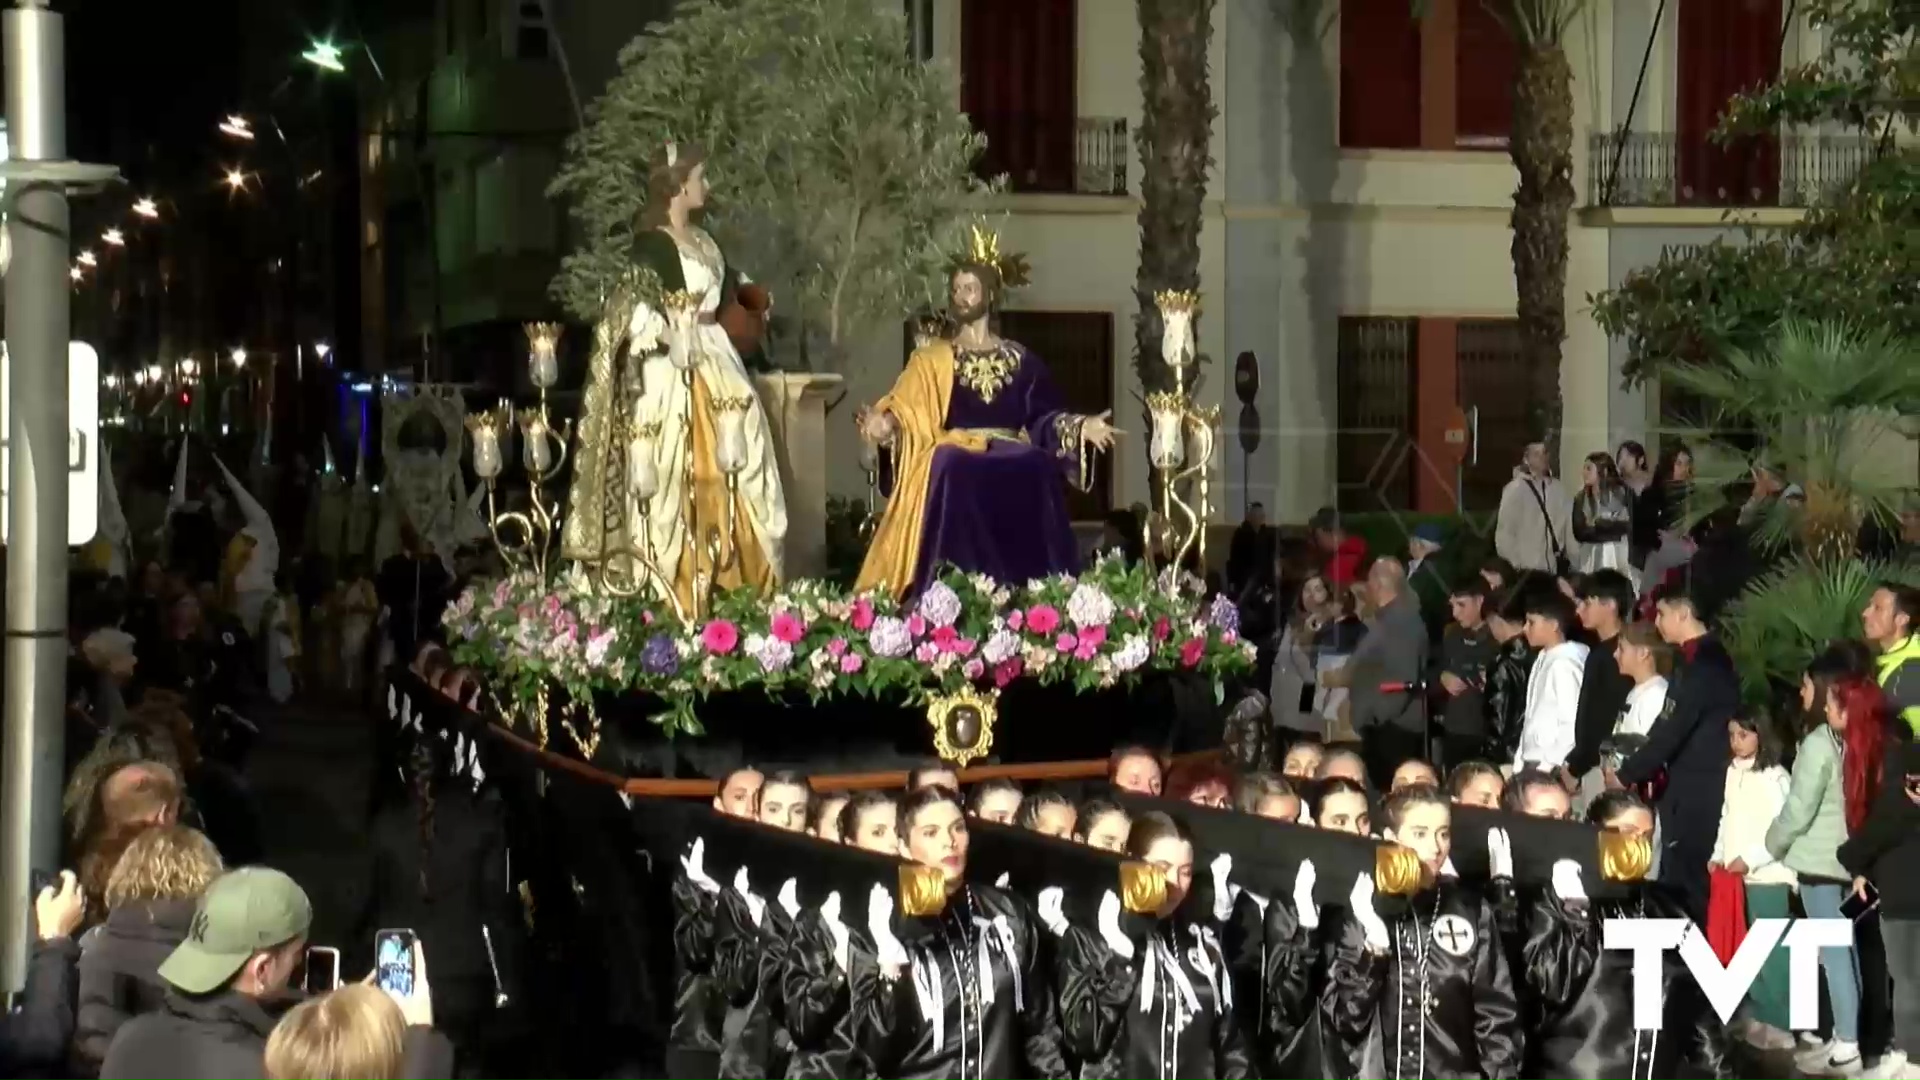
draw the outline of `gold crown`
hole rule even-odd
[[[969,226],[966,247],[952,258],[954,266],[974,264],[990,267],[997,273],[1004,288],[1020,288],[1030,283],[1030,264],[1023,253],[1005,253],[1001,251],[997,233],[979,222]]]

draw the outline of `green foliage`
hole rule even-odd
[[[1920,151],[1893,143],[1894,131],[1920,125],[1920,4],[1849,0],[1811,0],[1803,6],[1810,23],[1822,27],[1825,45],[1820,59],[1787,71],[1774,84],[1732,101],[1717,135],[1722,138],[1771,134],[1786,126],[1835,124],[1876,140],[1877,156],[1846,189],[1828,195],[1798,223],[1779,229],[1746,228],[1739,242],[1716,241],[1696,249],[1666,252],[1657,264],[1634,272],[1620,287],[1591,297],[1596,320],[1609,335],[1626,339],[1629,354],[1622,373],[1630,385],[1656,376],[1674,362],[1715,360],[1733,351],[1759,349],[1782,321],[1793,319],[1837,319],[1885,327],[1898,336],[1920,336]]]
[[[1765,351],[1733,350],[1716,361],[1680,364],[1667,370],[1667,381],[1705,401],[1713,412],[1704,428],[1684,433],[1695,460],[1695,481],[1689,502],[1688,525],[1723,511],[1733,487],[1746,477],[1755,457],[1803,488],[1805,503],[1773,500],[1757,523],[1757,539],[1764,544],[1800,543],[1804,552],[1815,549],[1808,535],[1843,534],[1848,546],[1861,520],[1893,521],[1909,491],[1880,478],[1871,458],[1887,425],[1920,412],[1920,352],[1912,341],[1836,323],[1786,324]],[[1727,437],[1738,428],[1762,432],[1765,441],[1757,455]]]
[[[710,225],[733,263],[770,288],[777,298],[777,323],[797,327],[795,346],[802,357],[823,349],[832,360],[853,335],[904,316],[942,293],[945,262],[980,194],[987,189],[970,172],[983,143],[955,103],[948,70],[912,58],[903,13],[862,0],[684,0],[669,23],[657,25],[621,50],[620,71],[575,139],[550,192],[567,198],[583,240],[565,260],[552,290],[581,319],[598,319],[602,298],[626,261],[651,162],[668,141],[701,144],[709,151]]]
[[[1769,703],[1783,690],[1796,685],[1810,660],[1832,639],[1859,636],[1861,613],[1878,583],[1887,580],[1920,586],[1920,563],[1908,561],[1884,562],[1799,560],[1752,583],[1721,620],[1721,636],[1740,676],[1744,698],[1753,703]]]
[[[1481,0],[1488,12],[1492,14],[1515,42],[1528,47],[1558,47],[1564,39],[1565,33],[1586,5],[1586,0]]]

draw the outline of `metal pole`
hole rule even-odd
[[[0,758],[0,972],[10,993],[23,988],[30,947],[33,871],[58,871],[60,856],[67,606],[69,238],[68,199],[62,182],[23,183],[8,220],[13,254],[5,282],[5,332],[10,362],[10,440],[3,754]],[[61,161],[66,158],[62,19],[39,0],[20,0],[0,17],[4,55],[6,111],[16,161]]]

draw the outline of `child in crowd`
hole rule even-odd
[[[1780,754],[1769,716],[1762,710],[1751,710],[1729,721],[1730,760],[1719,830],[1710,867],[1743,876],[1747,925],[1760,918],[1788,918],[1796,876],[1793,870],[1767,853],[1766,832],[1787,802],[1789,775],[1779,762]],[[1778,948],[1763,965],[1748,994],[1749,1011],[1735,1023],[1735,1033],[1760,1050],[1783,1050],[1795,1047],[1788,1023],[1788,956]]]

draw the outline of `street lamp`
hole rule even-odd
[[[83,274],[82,267],[75,265],[70,268],[70,280],[77,282],[82,280]]]
[[[123,246],[125,241],[123,231],[117,228],[107,228],[102,235],[102,241],[111,246]]]
[[[197,363],[189,357],[180,361],[179,366],[180,374],[186,381],[191,382],[196,378],[198,371]]]
[[[325,361],[330,352],[330,345],[323,341],[315,343],[313,348],[316,355],[320,360]]]
[[[218,130],[231,137],[251,142],[255,137],[246,118],[240,114],[228,115],[218,126]]]
[[[336,72],[345,71],[341,49],[329,41],[319,41],[314,43],[302,55],[302,59],[323,69]]]
[[[230,360],[236,368],[245,368],[248,358],[248,351],[243,347],[235,347],[230,350]]]
[[[153,199],[144,196],[133,204],[132,211],[138,216],[148,219],[156,219],[160,216],[157,205]]]
[[[164,369],[158,364],[150,364],[145,370],[146,382],[157,384],[164,378]]]

